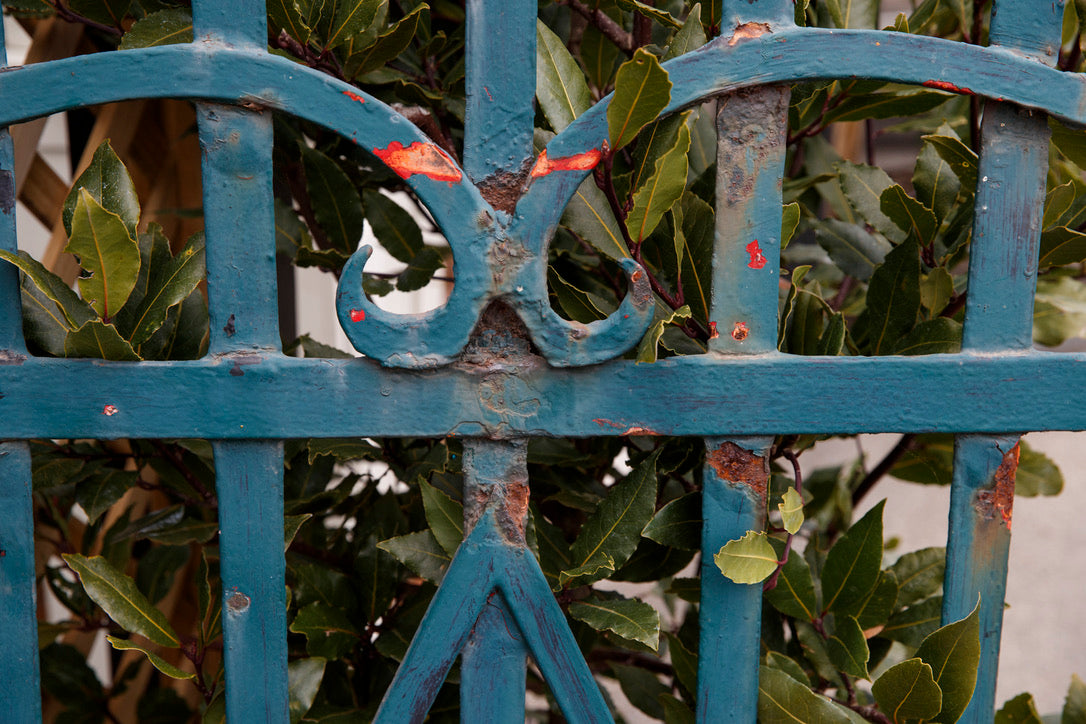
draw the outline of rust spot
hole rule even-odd
[[[1008,531],[1011,527],[1012,511],[1014,499],[1015,479],[1019,460],[1020,448],[1018,444],[1013,449],[1006,453],[995,474],[992,488],[979,492],[977,496],[977,510],[988,519],[1001,518]]]
[[[346,90],[341,93],[349,98],[360,103],[365,103],[365,99],[360,95],[349,90]]]
[[[643,276],[643,271],[639,269],[634,271],[630,278],[632,282],[638,282]]]
[[[619,434],[623,436],[632,435],[658,436],[663,433],[641,426],[629,426],[624,423],[617,422],[603,418],[594,418],[593,422],[602,427],[608,427],[623,431]]]
[[[731,442],[724,442],[715,450],[708,451],[706,461],[716,472],[721,479],[737,484],[748,486],[764,505],[769,477],[769,473],[767,460]]]
[[[768,260],[761,249],[756,239],[745,247],[750,256],[750,260],[747,267],[754,269],[761,269],[767,264]]]
[[[351,309],[349,313],[351,321],[357,323],[365,320],[366,316],[364,310],[360,309]]]
[[[111,404],[108,404],[104,406],[102,413],[107,416],[112,416],[118,413],[118,409],[116,406]]]
[[[239,362],[235,361],[233,365],[229,371],[229,375],[237,377],[240,376],[244,376],[244,372]]]
[[[516,203],[520,199],[528,178],[530,159],[525,159],[524,165],[515,171],[498,171],[487,177],[477,184],[481,195],[493,208],[511,214],[515,212]],[[489,226],[492,220],[488,214],[485,220],[481,219],[479,224]]]
[[[974,92],[970,89],[966,87],[959,87],[952,83],[946,81],[932,80],[927,80],[922,83],[923,86],[945,91],[950,92],[969,95],[974,95]]]
[[[231,612],[240,613],[246,610],[249,606],[251,601],[249,597],[242,593],[235,591],[227,600],[227,605]]]
[[[0,558],[6,557],[6,550],[0,549]]]
[[[728,42],[728,46],[734,46],[739,42],[744,40],[757,38],[772,31],[768,23],[750,22],[737,25],[731,37]]]
[[[231,314],[223,328],[223,332],[228,336],[226,337],[232,337],[236,333],[235,320],[235,315]]]
[[[737,341],[741,342],[745,340],[749,334],[749,328],[747,324],[741,321],[735,323],[734,327],[730,335]]]
[[[462,173],[450,156],[435,144],[415,141],[405,148],[400,142],[392,142],[386,149],[374,148],[372,152],[392,170],[405,180],[414,175],[422,175],[437,181],[447,181],[450,186],[461,181]]]
[[[15,204],[15,186],[14,177],[11,171],[0,169],[0,209],[5,215],[9,215],[14,208]]]
[[[719,333],[717,327],[717,323],[714,321],[710,321],[709,326],[710,334],[709,339],[715,339],[719,337]]]
[[[552,160],[548,158],[546,148],[540,155],[531,171],[531,177],[536,178],[544,176],[552,172],[557,171],[591,170],[598,164],[602,156],[601,151],[597,149],[591,149],[585,152],[565,157],[556,158]]]

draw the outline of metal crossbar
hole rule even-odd
[[[569,720],[611,721],[610,713],[523,535],[528,486],[525,452],[528,436],[612,436],[632,433],[703,436],[706,448],[698,721],[754,721],[757,701],[760,589],[731,583],[712,569],[711,556],[727,541],[764,525],[767,434],[943,431],[957,433],[943,621],[965,617],[980,596],[982,657],[976,693],[962,721],[991,721],[1010,528],[997,513],[1011,502],[1017,432],[1086,427],[1085,355],[1031,352],[1031,320],[1048,144],[1046,115],[1086,124],[1086,83],[1054,69],[1063,4],[1033,0],[997,0],[988,48],[896,33],[796,28],[786,0],[724,2],[722,38],[665,64],[674,85],[668,113],[719,95],[717,226],[711,316],[724,330],[741,320],[749,334],[714,337],[708,354],[640,366],[617,358],[639,339],[651,318],[651,294],[635,263],[626,264],[631,289],[618,313],[585,328],[560,319],[546,302],[546,249],[566,203],[589,172],[589,165],[554,161],[592,157],[606,139],[606,98],[549,141],[544,164],[532,152],[536,3],[525,0],[475,0],[468,3],[467,126],[462,169],[386,105],[355,88],[266,52],[265,6],[256,0],[193,0],[195,43],[84,56],[0,72],[0,126],[73,108],[139,97],[184,97],[197,103],[203,170],[211,341],[208,356],[194,361],[127,363],[29,357],[22,339],[18,273],[8,264],[0,272],[0,475],[0,624],[6,721],[40,721],[28,438],[203,438],[213,441],[219,491],[227,710],[230,721],[288,721],[283,545],[265,532],[282,519],[283,438],[338,436],[459,436],[464,438],[467,534],[379,711],[379,721],[419,721],[456,657],[462,655],[463,721],[520,720],[524,714],[525,658],[531,655]],[[916,358],[801,358],[776,352],[780,212],[789,84],[800,80],[865,77],[965,91],[987,98],[962,353]],[[403,317],[378,309],[361,290],[362,250],[346,266],[337,303],[340,322],[363,358],[348,361],[286,358],[279,349],[272,198],[272,112],[293,114],[357,141],[402,175],[446,233],[455,256],[455,288],[446,306],[422,315]],[[1,248],[17,249],[12,198],[2,199]],[[14,153],[6,130],[0,137],[0,172],[10,179]],[[768,263],[754,269],[745,246],[756,237]],[[507,322],[517,314],[544,363]],[[790,396],[801,379],[808,404],[795,408]],[[522,636],[511,639],[506,620],[514,621]],[[878,399],[877,408],[849,400]]]

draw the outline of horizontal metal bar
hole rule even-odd
[[[1003,432],[1086,429],[1086,355],[1028,352],[1008,355],[968,354],[909,357],[803,357],[779,354],[736,357],[699,355],[639,365],[624,360],[580,369],[539,368],[515,374],[454,367],[423,371],[389,370],[368,360],[301,359],[269,354],[244,354],[186,362],[105,362],[94,360],[31,358],[0,364],[0,438],[71,437],[105,438],[134,437],[273,438],[361,436],[530,435],[583,436],[651,434],[706,436],[802,433],[915,432]]]

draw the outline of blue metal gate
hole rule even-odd
[[[0,624],[6,721],[40,719],[28,438],[205,438],[214,445],[219,497],[228,717],[235,721],[287,721],[287,652],[282,544],[264,531],[282,518],[283,438],[453,435],[463,438],[467,534],[379,711],[380,721],[420,721],[457,655],[462,655],[463,721],[517,720],[523,717],[526,655],[534,659],[566,716],[572,721],[611,721],[611,715],[524,537],[528,487],[525,452],[527,437],[650,434],[703,437],[706,448],[698,720],[751,721],[756,717],[761,589],[726,581],[711,565],[723,543],[764,525],[767,436],[778,433],[957,432],[943,620],[960,620],[981,600],[982,661],[976,692],[963,721],[991,721],[1009,533],[1003,515],[1013,494],[1014,447],[1019,431],[1086,428],[1085,356],[1031,350],[1032,307],[1048,146],[1046,115],[1086,124],[1086,83],[1052,68],[1059,43],[1062,3],[1033,0],[998,0],[987,48],[898,33],[797,28],[786,0],[725,2],[720,39],[665,64],[674,86],[667,113],[720,94],[733,94],[719,115],[719,191],[711,316],[724,332],[710,341],[710,353],[641,365],[619,359],[651,322],[651,291],[636,263],[625,264],[630,291],[615,315],[585,327],[558,318],[546,299],[546,249],[567,201],[587,175],[606,138],[606,98],[556,136],[537,160],[532,152],[536,3],[520,0],[468,2],[467,123],[463,169],[389,107],[350,86],[266,52],[265,3],[254,0],[194,0],[195,43],[72,58],[0,73],[2,126],[80,106],[149,96],[197,100],[203,167],[211,341],[208,356],[194,361],[129,363],[29,357],[22,338],[17,270],[0,267],[0,451]],[[776,352],[783,141],[789,82],[862,77],[955,90],[991,99],[984,121],[963,350],[960,354],[880,358],[796,357]],[[414,318],[378,309],[361,290],[361,269],[369,252],[358,251],[345,270],[337,304],[341,325],[365,359],[323,360],[288,358],[279,350],[271,184],[271,111],[294,114],[359,142],[405,178],[447,235],[455,257],[455,288],[446,306]],[[11,194],[3,202],[0,245],[16,250]],[[11,142],[0,138],[0,168],[12,169]],[[809,404],[794,408],[790,390],[801,379]],[[757,238],[763,263],[750,263],[749,240]],[[520,318],[529,339],[516,335],[510,314]],[[505,614],[524,636],[510,639]]]

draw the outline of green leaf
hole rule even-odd
[[[327,31],[324,46],[327,50],[341,45],[349,39],[368,29],[374,22],[379,8],[384,0],[341,0],[337,4],[335,14]]]
[[[668,503],[658,511],[642,532],[644,536],[663,545],[689,550],[699,550],[701,543],[702,515],[702,498],[700,492],[696,491],[682,496]]]
[[[662,694],[657,698],[663,708],[664,712],[663,719],[665,724],[696,724],[695,714],[689,706],[676,697],[670,694]]]
[[[629,558],[636,548],[640,539],[641,532],[653,517],[657,492],[656,463],[661,450],[657,450],[640,463],[625,479],[611,487],[608,494],[585,522],[571,549],[571,558],[576,568],[603,563],[609,558],[615,568],[621,567]],[[604,578],[597,569],[595,573],[585,576],[579,582],[581,586]]]
[[[87,18],[109,26],[120,28],[131,4],[131,0],[68,0],[71,11]]]
[[[825,114],[825,122],[851,122],[869,119],[883,119],[917,115],[929,111],[954,97],[947,94],[927,91],[907,92],[864,93],[848,97]]]
[[[977,180],[977,154],[959,139],[955,136],[933,134],[922,136],[923,140],[931,144],[940,158],[948,164],[961,183],[963,189],[975,189]]]
[[[140,210],[134,184],[127,170],[114,151],[107,139],[98,146],[87,169],[77,178],[64,203],[62,219],[66,233],[72,236],[72,221],[80,196],[80,191],[86,190],[102,208],[120,218],[132,239],[136,239]]]
[[[312,706],[318,692],[325,673],[326,660],[318,657],[312,657],[297,660],[288,663],[288,677],[289,711],[291,724],[297,724]]]
[[[872,629],[880,629],[889,619],[895,607],[898,593],[898,585],[892,572],[884,571],[880,573],[877,584],[855,617],[867,638],[874,633]]]
[[[29,282],[57,307],[50,310],[57,324],[67,329],[74,329],[97,317],[94,310],[85,302],[59,277],[46,269],[42,264],[23,251],[15,253],[7,250],[0,250],[0,258],[18,267],[25,276],[24,286]],[[64,317],[55,317],[58,310]]]
[[[424,480],[420,480],[419,485],[422,496],[427,521],[434,536],[445,551],[451,556],[455,553],[463,538],[463,505],[458,501],[454,500],[445,493]]]
[[[1064,704],[1061,717],[1061,724],[1083,724],[1086,720],[1086,683],[1076,674],[1072,674],[1071,680]]]
[[[597,186],[592,178],[588,178],[580,185],[567,206],[562,219],[562,224],[592,245],[594,249],[614,260],[620,260],[630,256],[623,239],[622,232],[602,190]]]
[[[647,125],[642,131],[635,146],[632,150],[632,168],[629,174],[629,190],[635,190],[644,187],[654,173],[660,160],[680,144],[680,132],[685,128],[687,132],[687,148],[690,143],[689,123],[691,118],[691,111],[672,114]],[[684,183],[687,175],[683,173]]]
[[[1018,465],[1015,477],[1015,497],[1057,496],[1063,489],[1064,481],[1061,471],[1052,460],[1042,453],[1035,450],[1022,441],[1020,445],[1020,451]]]
[[[1042,229],[1047,230],[1058,225],[1059,220],[1073,207],[1078,191],[1075,183],[1070,181],[1052,188],[1047,193],[1043,212]]]
[[[876,267],[882,263],[887,254],[893,248],[889,242],[868,232],[862,227],[835,219],[828,219],[815,223],[816,241],[829,255],[832,261],[845,273],[861,281],[870,279]]]
[[[133,579],[116,568],[101,556],[87,557],[76,554],[63,554],[63,558],[70,568],[77,573],[86,592],[106,613],[111,619],[124,629],[141,635],[153,642],[163,646],[177,648],[180,644],[179,639],[161,611],[154,607],[138,589]]]
[[[938,219],[943,220],[955,205],[960,191],[972,194],[972,186],[965,190],[950,165],[943,161],[932,142],[925,142],[918,157],[912,179],[917,199],[926,207],[933,210]]]
[[[69,357],[80,357],[124,361],[137,361],[141,359],[129,343],[123,339],[113,325],[94,320],[86,323],[78,329],[68,333],[64,343],[64,356]]]
[[[657,304],[656,318],[638,345],[636,359],[638,363],[651,363],[657,361],[658,348],[662,334],[669,325],[677,324],[691,317],[690,305],[684,305],[678,309],[667,313],[661,313],[662,302]]]
[[[678,131],[675,144],[656,159],[653,172],[635,191],[632,198],[633,205],[627,217],[626,221],[631,237],[637,241],[641,241],[648,237],[659,223],[665,212],[681,199],[685,189],[687,174],[687,154],[690,144],[690,133],[686,124],[678,125]]]
[[[638,48],[631,59],[621,66],[616,76],[614,93],[607,111],[610,146],[612,153],[630,143],[644,126],[656,118],[670,102],[671,81],[655,56],[643,48]]]
[[[266,4],[268,19],[268,28],[272,37],[278,37],[281,31],[286,31],[289,36],[302,43],[308,42],[312,30],[307,26],[297,3],[293,0],[268,0]]]
[[[994,724],[1044,724],[1036,709],[1032,695],[1028,693],[1022,693],[1006,702],[1002,708],[995,713]]]
[[[298,143],[305,175],[306,187],[316,219],[325,235],[336,250],[349,254],[354,252],[362,235],[364,223],[363,207],[354,184],[334,160],[318,150],[309,148],[305,143]]]
[[[1086,234],[1066,227],[1055,227],[1044,231],[1041,235],[1039,264],[1040,268],[1079,263],[1086,260]]]
[[[638,0],[615,0],[616,4],[624,9],[636,12],[661,24],[673,28],[680,28],[680,23],[671,14],[652,5]]]
[[[942,692],[941,707],[937,716],[926,715],[934,721],[949,724],[957,721],[967,706],[974,692],[980,658],[979,623],[979,603],[967,617],[942,627],[925,638],[916,652],[916,656],[931,667],[933,679]]]
[[[161,264],[152,266],[148,271],[147,290],[134,317],[133,331],[130,338],[133,344],[138,346],[147,341],[163,324],[170,308],[181,303],[190,296],[206,275],[205,247],[203,233],[192,236],[176,256]]]
[[[587,624],[598,631],[609,631],[622,638],[640,643],[656,651],[659,645],[660,625],[659,613],[650,605],[640,600],[620,598],[606,599],[592,597],[585,600],[571,603],[568,610],[571,617]]]
[[[619,683],[623,693],[632,705],[649,716],[657,720],[664,719],[665,713],[659,697],[668,695],[670,690],[655,674],[641,667],[612,663],[611,669]]]
[[[746,584],[755,584],[765,580],[775,571],[778,565],[777,555],[764,532],[756,531],[748,531],[742,538],[730,541],[723,546],[714,556],[714,562],[724,575],[735,583]]]
[[[615,563],[611,556],[605,553],[597,556],[583,565],[572,568],[561,570],[558,576],[559,590],[568,587],[571,582],[581,583],[580,579],[601,580],[610,576],[616,569]]]
[[[350,79],[381,67],[398,56],[408,48],[417,31],[424,11],[428,13],[429,7],[422,2],[382,34],[372,44],[358,52],[352,52],[344,66],[344,73]]]
[[[827,699],[815,693],[807,686],[797,681],[786,673],[777,669],[761,666],[758,673],[758,721],[764,724],[847,724],[852,720],[846,713]]]
[[[910,647],[917,648],[927,636],[934,632],[939,627],[941,616],[942,596],[934,596],[911,606],[891,616],[879,634],[883,638],[900,642]]]
[[[417,575],[439,585],[452,559],[442,548],[430,530],[426,530],[388,539],[377,544],[378,548],[388,552]]]
[[[962,324],[952,319],[943,317],[937,317],[931,320],[921,322],[904,336],[898,342],[893,348],[894,354],[905,355],[922,355],[942,353],[956,353],[960,351],[962,335]]]
[[[161,46],[172,44],[192,43],[194,36],[191,9],[180,8],[168,8],[151,13],[136,21],[124,35],[119,46],[120,50]]]
[[[682,26],[672,39],[662,60],[666,61],[697,49],[704,45],[707,41],[702,22],[701,3],[695,3],[689,12]]]
[[[920,284],[920,292],[921,304],[934,316],[939,315],[949,302],[954,292],[954,286],[953,277],[945,267],[940,266],[931,270],[926,276],[922,277]]]
[[[422,233],[417,223],[408,211],[391,199],[380,193],[368,190],[364,195],[365,209],[365,218],[370,224],[374,234],[383,248],[398,261],[408,264],[425,248]]]
[[[898,243],[904,240],[905,234],[899,226],[882,210],[881,197],[886,190],[894,185],[888,174],[880,168],[862,164],[854,164],[843,160],[837,165],[838,179],[842,192],[852,207],[865,221],[893,242]]]
[[[935,594],[941,589],[945,567],[945,547],[930,547],[903,554],[888,570],[894,574],[898,584],[897,606],[902,607],[909,606]]]
[[[86,189],[81,189],[72,218],[70,241],[64,249],[80,258],[80,265],[91,274],[77,280],[82,296],[102,319],[108,321],[123,306],[136,283],[140,267],[139,251],[134,236],[130,235],[122,218],[103,208]]]
[[[429,283],[435,272],[444,267],[444,260],[439,250],[434,247],[427,246],[412,258],[407,268],[397,276],[397,288],[401,291],[407,292],[421,289]]]
[[[708,320],[710,307],[712,259],[715,233],[715,215],[712,207],[692,192],[685,192],[682,199],[682,224],[683,240],[685,245],[682,256],[682,281],[685,300],[690,308],[695,319]]]
[[[786,248],[793,237],[798,227],[801,216],[801,209],[797,201],[792,203],[784,204],[782,212],[781,247],[782,252]]]
[[[134,471],[126,471],[110,469],[103,474],[91,476],[76,485],[76,500],[86,513],[88,518],[88,522],[93,523],[131,488],[135,486],[139,475]]]
[[[797,554],[792,554],[782,568],[775,587],[765,593],[765,598],[772,606],[785,615],[801,620],[812,621],[818,616],[818,609],[816,595],[809,565],[803,557]]]
[[[319,601],[314,601],[299,610],[289,628],[291,632],[305,635],[307,640],[306,650],[309,655],[331,660],[339,659],[348,654],[360,640],[359,634],[346,612]]]
[[[919,201],[908,195],[900,185],[894,184],[883,191],[880,197],[880,204],[882,212],[899,228],[923,244],[927,244],[932,241],[938,224],[933,212],[922,205]]]
[[[882,512],[885,501],[880,501],[839,539],[834,544],[828,553],[821,577],[824,601],[823,610],[845,615],[859,611],[865,599],[878,582],[883,548],[882,531]]]
[[[835,617],[835,626],[833,634],[827,639],[827,651],[832,662],[837,666],[839,670],[851,676],[866,679],[870,678],[867,668],[867,664],[870,654],[867,643],[860,625],[855,617],[839,615]]]
[[[331,455],[338,461],[361,459],[372,460],[380,459],[382,452],[380,448],[361,438],[312,438],[307,442],[308,451],[308,463],[312,465],[319,456]]]
[[[136,650],[143,653],[156,669],[173,679],[182,680],[192,680],[196,678],[195,673],[189,673],[178,667],[171,664],[148,648],[140,645],[130,640],[123,639],[107,634],[106,639],[114,649],[119,651]]]
[[[569,319],[586,324],[606,318],[607,314],[602,310],[611,308],[604,300],[596,295],[577,288],[562,278],[553,267],[548,267],[548,284],[561,310]]]
[[[536,52],[536,96],[539,106],[553,130],[559,133],[591,106],[592,98],[582,71],[560,38],[541,21],[537,19],[536,30],[537,39]]]
[[[765,666],[782,672],[786,674],[798,682],[808,686],[813,685],[809,677],[800,665],[793,659],[785,655],[775,651],[769,651],[765,657]]]
[[[803,502],[801,495],[795,489],[790,487],[784,493],[782,497],[782,501],[778,506],[782,519],[783,526],[788,533],[793,535],[797,533],[804,523]]]
[[[674,679],[689,695],[697,691],[697,679],[698,657],[677,635],[665,633],[668,651],[672,661],[675,675]]]
[[[1044,278],[1038,279],[1034,310],[1034,340],[1039,344],[1049,346],[1059,345],[1069,338],[1082,335],[1086,329],[1086,285],[1067,277],[1061,276],[1055,279]]]
[[[939,713],[942,700],[942,693],[932,674],[932,667],[918,658],[910,658],[885,671],[872,685],[872,692],[881,711],[895,724],[904,724],[911,721],[929,719]]]
[[[902,336],[915,325],[920,306],[919,282],[920,278],[920,261],[916,240],[909,239],[892,250],[872,275],[867,293],[867,307],[861,318],[867,335],[867,345],[872,355],[889,354]]]

